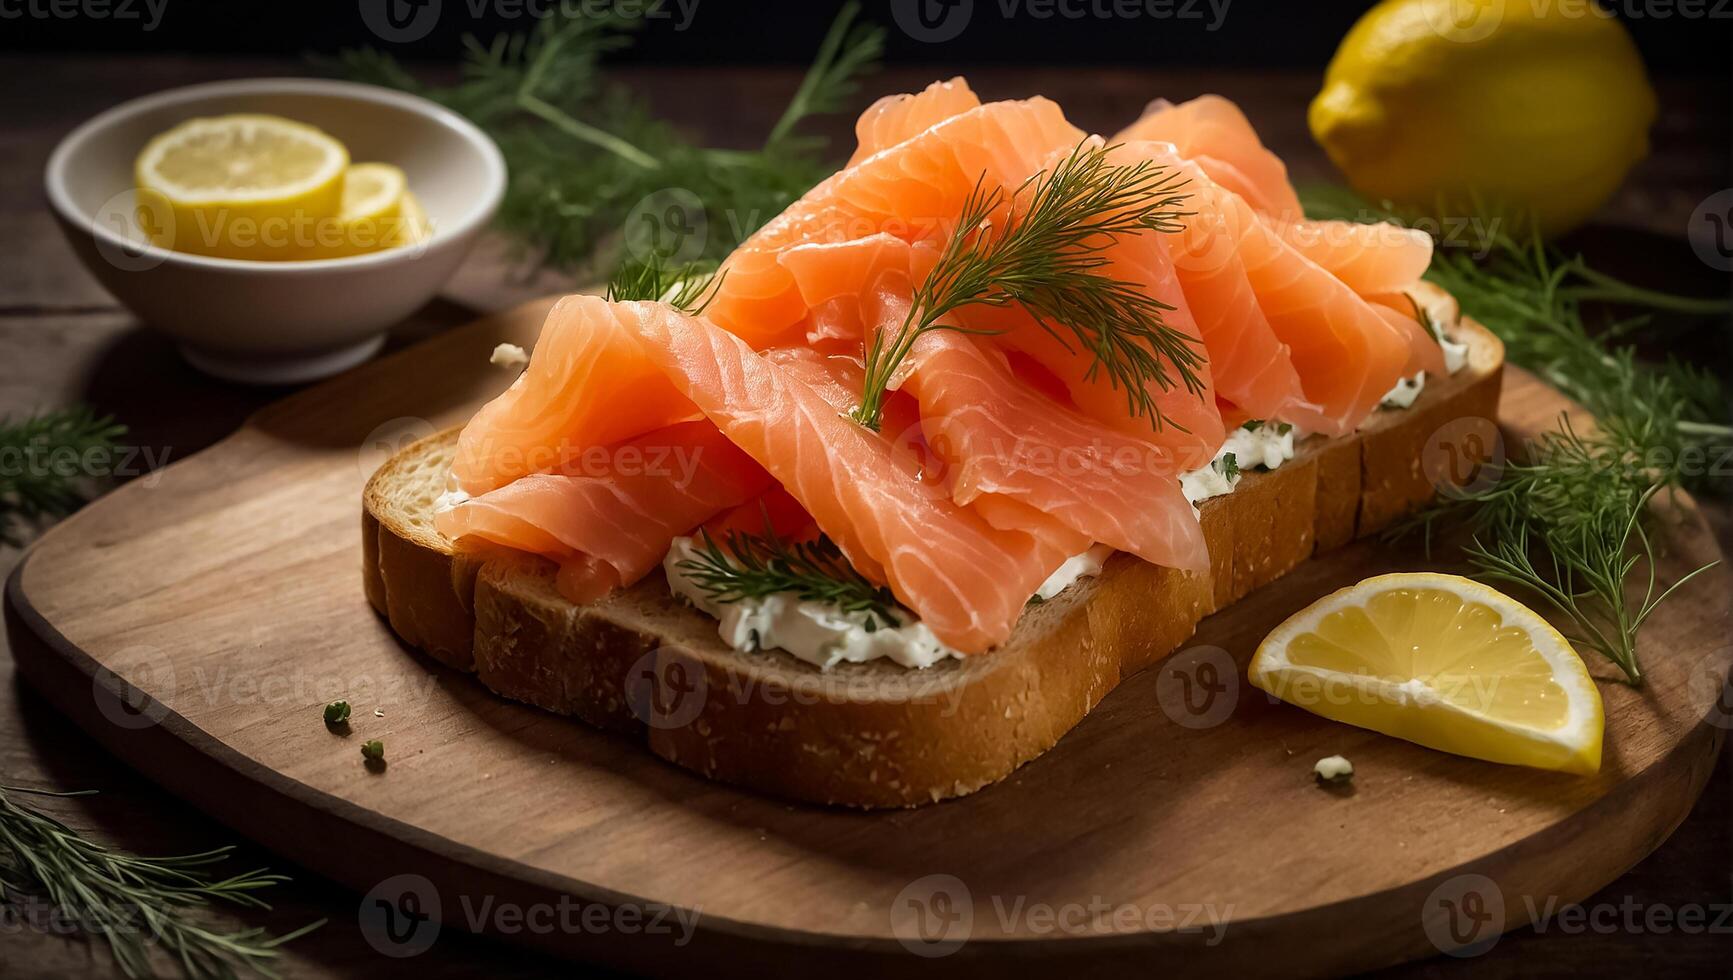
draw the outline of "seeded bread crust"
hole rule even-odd
[[[1488,449],[1501,386],[1503,347],[1485,328],[1464,320],[1455,332],[1470,348],[1467,366],[1447,379],[1432,379],[1411,409],[1379,412],[1351,437],[1304,439],[1295,458],[1274,471],[1247,471],[1233,493],[1204,502],[1201,517],[1213,564],[1209,574],[1179,572],[1116,553],[1098,575],[1027,611],[1008,644],[985,654],[916,671],[881,662],[819,669],[779,651],[742,653],[722,644],[714,619],[674,598],[660,572],[593,605],[573,605],[555,590],[552,562],[508,550],[457,550],[430,523],[455,450],[456,429],[413,443],[382,466],[363,492],[364,575],[367,598],[404,642],[450,666],[471,671],[494,692],[640,740],[659,756],[706,776],[801,801],[871,808],[914,806],[977,791],[1050,748],[1123,680],[1179,648],[1203,619],[1317,554],[1379,530],[1431,498],[1443,464],[1480,457]]]

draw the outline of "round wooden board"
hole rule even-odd
[[[1595,660],[1609,719],[1602,773],[1585,779],[1475,762],[1325,721],[1267,698],[1243,683],[1245,660],[1269,627],[1326,591],[1381,571],[1442,566],[1407,547],[1360,543],[1311,562],[1207,621],[1185,651],[1123,684],[1053,750],[998,785],[960,800],[908,811],[862,813],[786,804],[706,781],[658,760],[633,743],[492,696],[468,678],[405,651],[373,614],[359,592],[358,494],[365,477],[401,441],[460,421],[506,378],[483,367],[494,343],[532,341],[546,304],[533,304],[464,328],[279,403],[220,445],[112,494],[46,534],[7,585],[7,624],[21,669],[42,693],[130,763],[247,835],[362,893],[356,921],[385,953],[414,952],[444,928],[468,928],[641,972],[695,969],[746,975],[772,966],[847,973],[1117,967],[1242,976],[1343,973],[1481,943],[1608,883],[1657,846],[1691,808],[1733,717],[1728,573],[1719,568],[1689,585],[1655,617],[1642,638],[1648,685],[1632,690]],[[1512,437],[1540,431],[1571,406],[1531,376],[1508,370],[1501,418]],[[1668,518],[1666,579],[1720,555],[1688,500]],[[1309,774],[1316,758],[1340,753],[1357,767],[1351,792],[1320,790]],[[356,707],[348,734],[327,731],[320,709],[338,696]],[[369,737],[385,741],[389,766],[369,772],[356,748]]]

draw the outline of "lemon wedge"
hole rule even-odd
[[[1599,771],[1604,723],[1602,700],[1581,659],[1565,638],[1535,612],[1496,590],[1460,576],[1434,573],[1401,573],[1370,578],[1318,600],[1277,627],[1262,641],[1249,666],[1249,682],[1275,697],[1322,716],[1448,752],[1491,761],[1585,774]]]
[[[151,233],[158,243],[176,250],[230,258],[277,259],[304,257],[316,241],[319,223],[337,220],[343,203],[348,152],[340,142],[314,127],[270,115],[239,114],[188,120],[149,141],[135,161],[135,179],[142,205],[168,218],[152,222]]]

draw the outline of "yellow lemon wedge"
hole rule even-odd
[[[1273,696],[1321,716],[1452,753],[1490,761],[1585,774],[1599,771],[1604,722],[1601,697],[1580,657],[1563,636],[1536,613],[1497,590],[1459,576],[1435,573],[1401,573],[1373,577],[1320,599],[1283,622],[1259,646],[1248,669],[1250,683]]]
[[[135,179],[142,205],[156,216],[150,231],[159,244],[184,252],[240,259],[302,258],[314,244],[319,223],[337,219],[342,207],[349,156],[342,143],[312,126],[269,115],[238,114],[188,120],[149,141],[135,161]]]
[[[400,168],[385,163],[362,163],[349,166],[345,173],[340,211],[335,221],[322,222],[317,227],[314,241],[304,258],[329,258],[360,254],[392,247],[402,242],[408,194],[406,176]]]
[[[1657,114],[1657,101],[1636,48],[1624,26],[1594,3],[1546,3],[1523,0],[1382,0],[1353,25],[1326,69],[1323,86],[1307,115],[1312,133],[1356,191],[1446,219],[1473,216],[1490,208],[1533,219],[1542,235],[1554,236],[1581,224],[1612,195],[1630,168],[1648,153],[1648,131]]]

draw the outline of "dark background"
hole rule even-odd
[[[952,68],[996,64],[1321,68],[1353,21],[1372,4],[1369,0],[1225,0],[1145,0],[866,0],[865,15],[889,28],[886,61],[895,64],[941,63]],[[483,38],[525,29],[560,0],[306,0],[300,3],[247,0],[0,0],[0,51],[327,54],[345,47],[372,45],[411,60],[453,61],[467,32]],[[840,4],[834,0],[699,0],[684,30],[676,0],[665,0],[667,17],[650,19],[636,46],[613,57],[618,64],[794,64],[807,62]],[[1733,53],[1733,0],[1602,0],[1629,27],[1653,73],[1666,76],[1695,76],[1725,86]],[[424,4],[438,4],[438,16],[410,42],[385,43],[363,20],[368,7],[375,17],[390,3],[403,24]],[[898,27],[899,19],[911,23],[916,3],[930,4],[929,15],[967,16],[966,26],[953,38],[932,43]],[[1572,4],[1583,0],[1504,0],[1509,3]],[[568,6],[594,10],[599,0],[564,0]],[[161,13],[150,30],[152,2]]]

